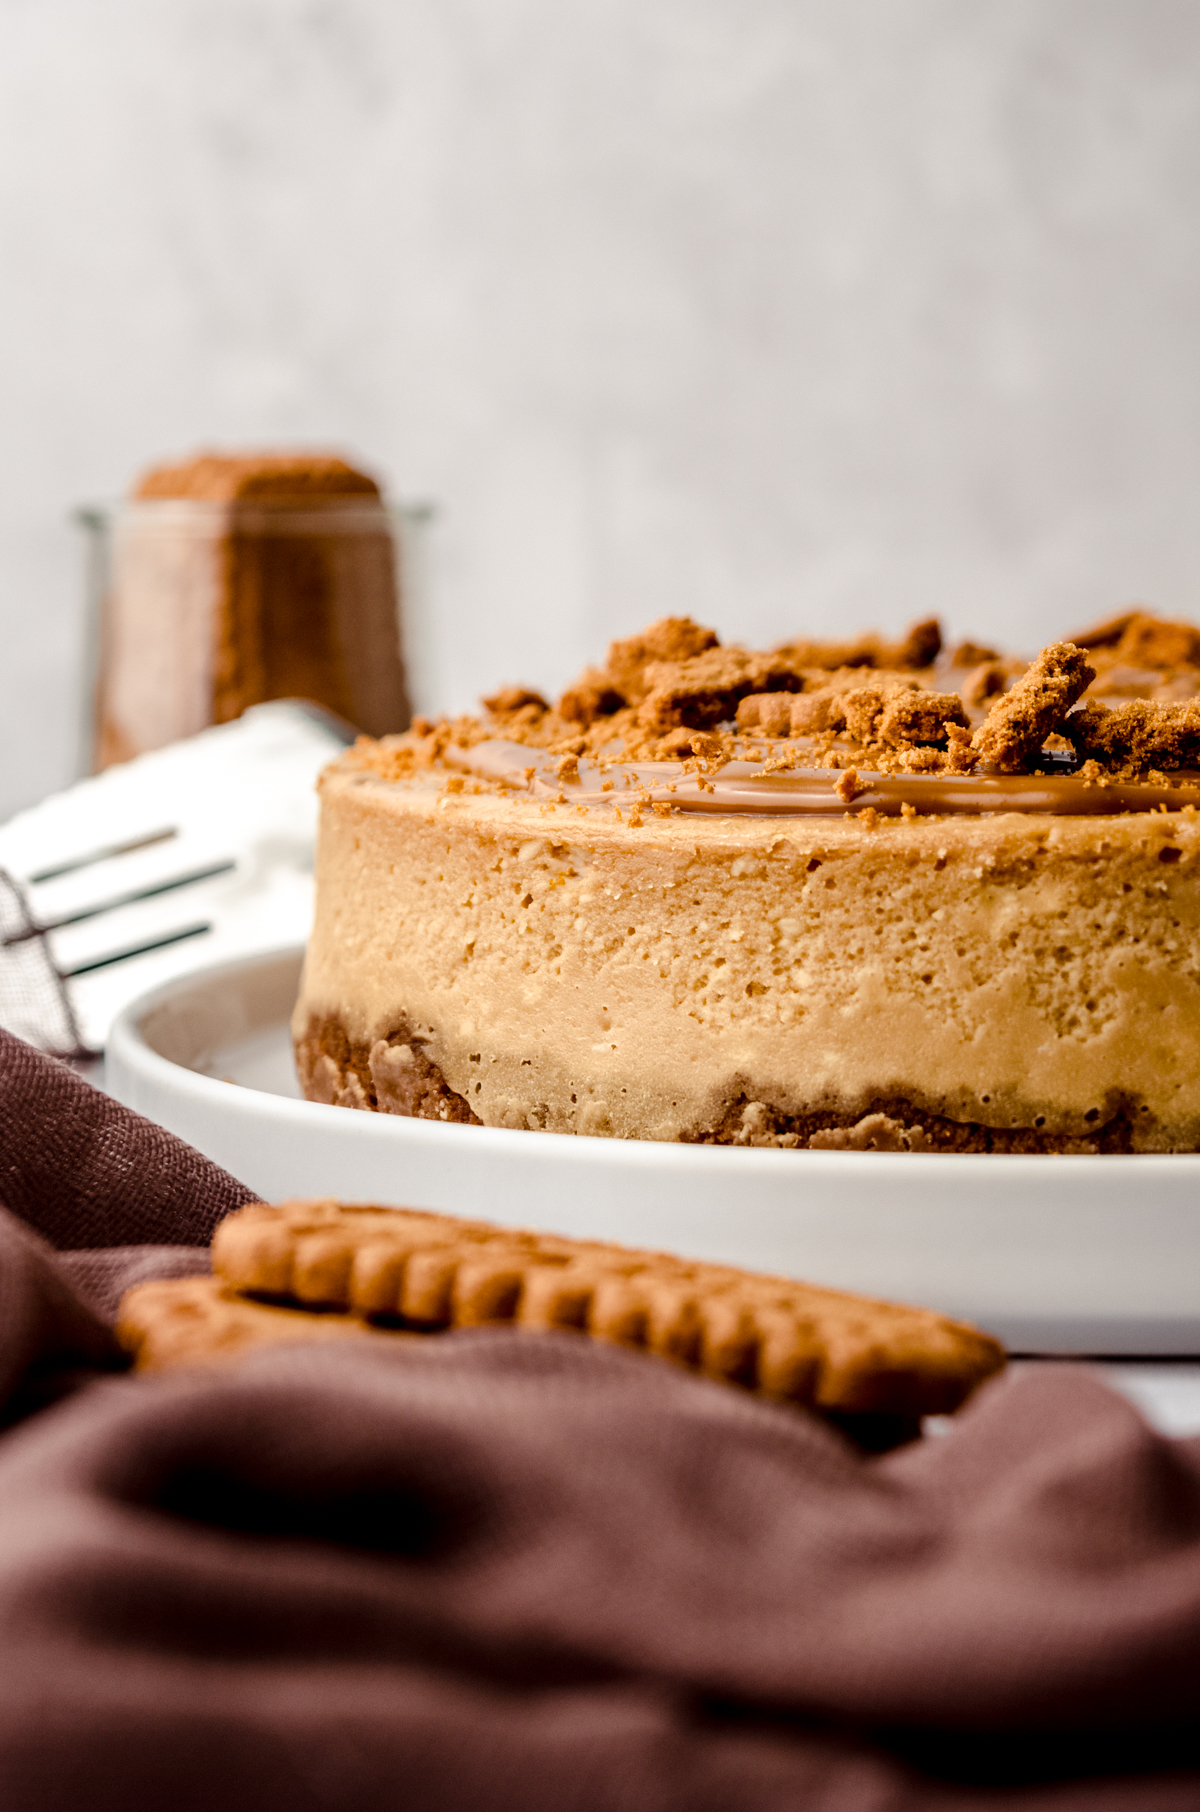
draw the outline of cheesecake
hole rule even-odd
[[[667,619],[615,644],[553,704],[530,687],[504,686],[471,718],[416,721],[406,734],[361,740],[322,775],[314,924],[293,1024],[298,1075],[309,1100],[459,1123],[596,1136],[805,1149],[1102,1153],[1200,1150],[1200,632],[1131,610],[1020,661],[978,642],[945,649],[937,623],[919,623],[897,642],[872,634],[835,643],[796,639],[766,652],[728,646],[690,619]]]

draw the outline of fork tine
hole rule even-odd
[[[56,879],[102,861],[146,848],[177,837],[179,833],[176,827],[168,827],[127,841],[106,846],[66,862],[27,876],[26,885],[36,885]]]
[[[59,975],[65,980],[84,975],[210,932],[213,927],[209,921],[192,925],[131,947],[89,960],[73,967],[59,970]]]
[[[132,890],[99,903],[53,919],[34,923],[27,928],[11,934],[2,940],[4,948],[31,937],[58,930],[102,915],[108,912],[231,872],[237,867],[236,861],[228,860],[202,869],[195,870],[140,889]]]

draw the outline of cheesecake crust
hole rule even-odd
[[[1136,1110],[1123,1106],[1108,1123],[1084,1137],[1051,1133],[1035,1127],[994,1127],[949,1119],[892,1094],[870,1101],[861,1115],[817,1111],[807,1114],[780,1113],[742,1093],[728,1102],[718,1119],[680,1134],[681,1143],[785,1149],[882,1151],[893,1152],[1091,1155],[1135,1152]],[[482,1124],[464,1097],[455,1093],[406,1022],[384,1042],[392,1050],[403,1047],[414,1052],[414,1087],[403,1093],[377,1087],[371,1061],[376,1045],[350,1038],[337,1014],[311,1020],[307,1031],[295,1039],[297,1067],[308,1099],[371,1111],[478,1126]]]
[[[308,1030],[294,1041],[298,1074],[307,1099],[328,1104],[462,1124],[482,1124],[465,1099],[450,1088],[439,1066],[427,1056],[424,1041],[415,1035],[408,1020],[403,1016],[385,1039],[369,1041],[352,1039],[338,1014],[311,1019]]]

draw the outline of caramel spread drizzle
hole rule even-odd
[[[401,778],[421,767],[452,768],[447,790],[462,791],[464,774],[554,805],[613,812],[641,824],[639,812],[839,816],[852,807],[861,817],[1009,813],[1100,816],[1200,808],[1200,630],[1133,610],[1068,642],[1050,643],[1031,661],[1004,659],[971,642],[945,653],[936,620],[914,624],[899,644],[871,634],[846,643],[791,642],[768,652],[721,646],[715,632],[684,618],[664,618],[610,647],[604,668],[591,668],[553,704],[534,690],[510,685],[483,701],[487,718],[415,719],[410,733],[361,752],[359,762],[387,778]]]
[[[1068,774],[885,775],[859,770],[854,785],[846,787],[847,774],[821,767],[766,774],[760,764],[733,759],[709,777],[688,770],[683,762],[651,761],[578,762],[578,782],[563,783],[554,758],[524,744],[493,738],[466,749],[450,744],[441,757],[446,765],[547,800],[565,797],[570,803],[603,809],[638,803],[664,805],[688,812],[834,816],[871,807],[882,816],[900,816],[905,805],[921,814],[1020,812],[1065,815],[1103,815],[1200,806],[1200,772],[1181,776],[1179,784],[1169,786],[1104,778],[1101,782]]]

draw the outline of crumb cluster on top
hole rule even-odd
[[[1079,772],[1085,780],[1165,776],[1200,767],[1200,629],[1131,609],[1043,650],[1029,663],[971,641],[947,649],[937,619],[919,620],[896,642],[870,632],[848,641],[791,640],[767,652],[721,644],[716,632],[685,617],[666,617],[610,646],[604,667],[590,667],[552,703],[531,687],[508,685],[482,700],[485,716],[436,721],[419,717],[405,738],[393,739],[371,761],[397,775],[438,760],[450,741],[466,749],[495,736],[556,756],[561,777],[571,779],[577,762],[680,761],[710,772],[738,756],[762,762],[765,771],[856,766],[890,774]]]

